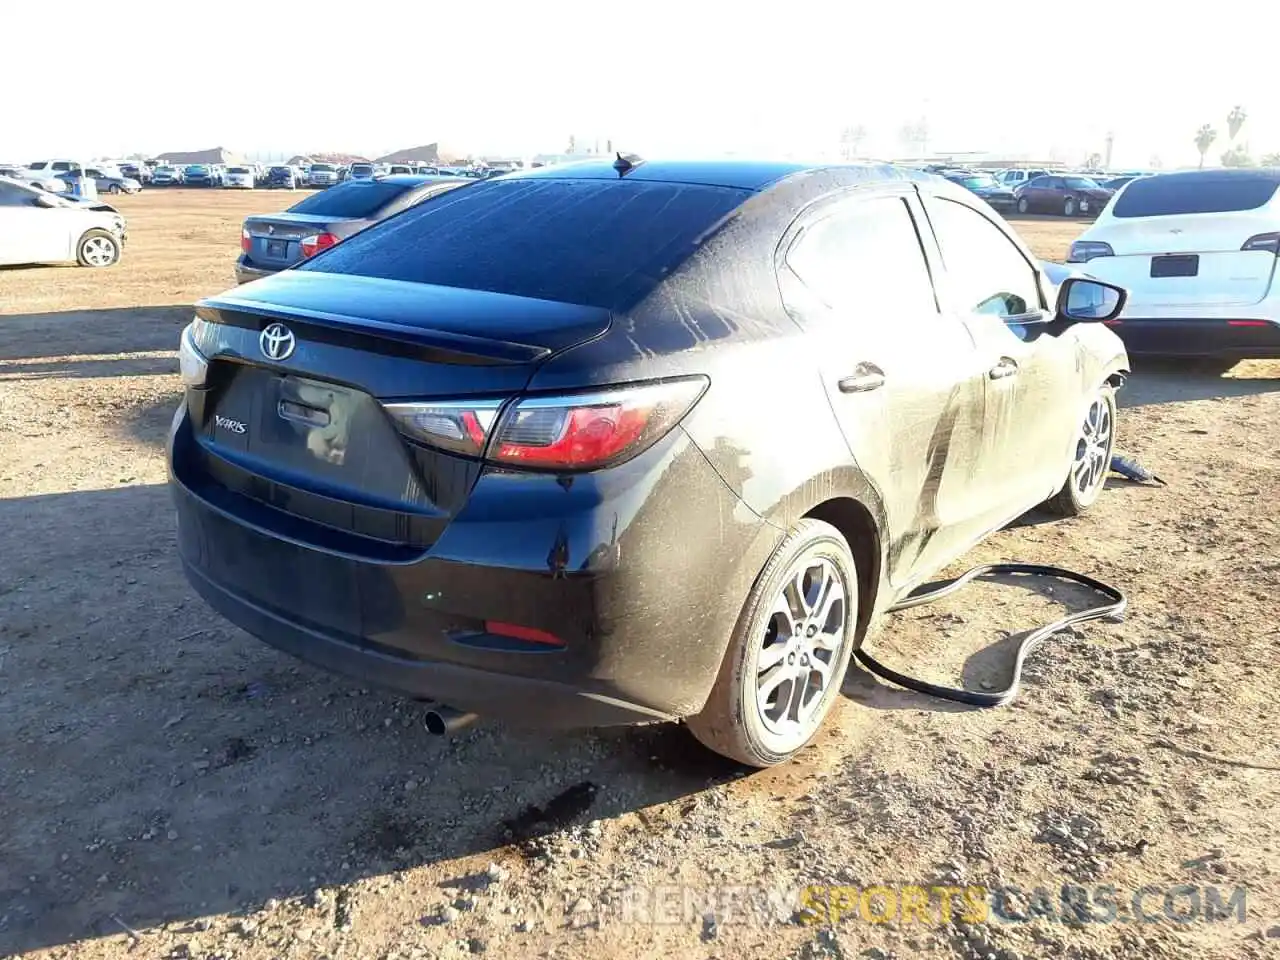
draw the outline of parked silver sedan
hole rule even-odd
[[[86,168],[84,172],[87,176],[93,178],[98,193],[106,193],[114,195],[125,194],[138,194],[142,188],[141,182],[112,171],[104,171],[98,168]],[[57,178],[68,183],[80,175],[75,172],[60,173]]]

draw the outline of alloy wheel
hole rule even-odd
[[[1078,497],[1082,500],[1091,499],[1107,475],[1111,453],[1113,429],[1111,409],[1102,397],[1095,397],[1090,406],[1083,423],[1071,471],[1071,481]]]
[[[85,261],[95,267],[101,267],[109,265],[114,261],[116,254],[116,248],[112,241],[105,237],[95,236],[88,239],[84,242],[82,250]]]
[[[833,670],[847,641],[848,586],[837,566],[823,557],[801,558],[788,573],[783,587],[774,599],[756,663],[755,707],[763,727],[784,742],[804,743],[823,719],[821,707],[831,686],[842,681]]]

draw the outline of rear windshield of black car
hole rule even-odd
[[[1181,215],[1186,214],[1235,212],[1256,209],[1268,203],[1276,192],[1280,178],[1259,176],[1216,176],[1208,174],[1191,177],[1178,176],[1142,178],[1130,182],[1115,202],[1112,211],[1114,217],[1125,218]]]
[[[408,187],[403,184],[395,184],[377,181],[351,181],[322,192],[313,194],[290,208],[290,212],[341,218],[358,218],[367,217],[402,194]]]
[[[498,178],[453,191],[358,234],[304,264],[301,269],[464,288],[620,310],[638,302],[692,253],[707,233],[748,198],[748,191],[710,186],[638,181],[511,179]]]

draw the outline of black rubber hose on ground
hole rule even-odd
[[[994,707],[1006,705],[1016,697],[1025,660],[1047,638],[1079,623],[1100,618],[1120,619],[1127,606],[1127,599],[1121,591],[1089,576],[1049,565],[1009,562],[977,566],[956,577],[930,589],[913,592],[890,608],[888,612],[897,612],[932,603],[957,591],[976,578],[996,574],[1009,574],[1052,578],[1077,583],[1109,599],[1108,603],[1076,612],[1032,631],[1019,644],[1013,666],[1011,682],[1003,691],[980,692],[942,686],[905,675],[883,664],[860,648],[854,655],[870,672],[903,688],[938,698],[980,707]]]

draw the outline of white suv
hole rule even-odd
[[[1171,173],[1139,178],[1123,186],[1095,221],[1072,245],[1068,259],[1098,279],[1124,287],[1130,292],[1123,311],[1112,324],[1133,355],[1180,356],[1229,361],[1253,357],[1280,357],[1280,279],[1276,278],[1280,243],[1280,169],[1216,169]]]

